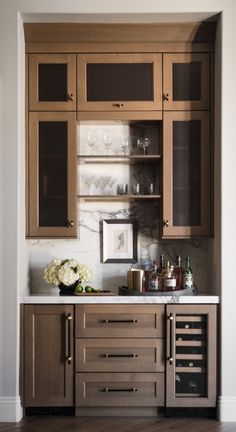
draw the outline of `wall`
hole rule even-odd
[[[221,306],[222,314],[221,330],[222,334],[222,346],[221,361],[222,365],[220,411],[220,419],[226,421],[236,421],[236,377],[234,372],[236,361],[236,353],[231,337],[236,331],[235,309],[236,293],[234,286],[234,271],[235,261],[234,256],[236,232],[236,206],[233,187],[235,180],[236,150],[235,110],[236,88],[235,80],[236,70],[236,59],[233,54],[236,37],[235,17],[236,13],[236,4],[234,0],[181,0],[158,1],[152,0],[136,0],[135,4],[130,1],[111,2],[107,0],[91,0],[79,3],[75,0],[60,1],[56,0],[38,2],[30,0],[1,0],[0,7],[0,141],[1,145],[0,154],[0,233],[1,237],[0,254],[0,378],[0,421],[14,421],[20,419],[19,400],[19,367],[18,352],[19,334],[18,295],[26,285],[28,263],[24,237],[24,183],[23,179],[24,167],[22,155],[24,151],[23,131],[24,127],[19,111],[23,100],[24,90],[21,85],[20,64],[17,54],[23,50],[18,45],[18,34],[17,23],[22,28],[17,15],[18,11],[26,16],[33,14],[32,20],[36,19],[36,14],[71,14],[74,20],[79,20],[80,16],[75,14],[87,14],[93,20],[97,18],[94,14],[104,14],[102,18],[114,19],[122,19],[126,13],[129,20],[149,19],[156,20],[194,20],[194,12],[196,17],[206,17],[222,11],[222,131],[218,130],[222,139],[221,179],[222,205],[218,209],[221,213],[221,250],[216,249],[220,244],[220,231],[217,232],[217,242],[212,243],[215,250],[214,276],[217,281],[221,280],[222,300]],[[219,76],[216,77],[216,88],[219,94]],[[46,17],[39,15],[40,21]]]

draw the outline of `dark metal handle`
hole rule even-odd
[[[72,348],[71,344],[72,332],[72,314],[70,313],[68,313],[66,317],[66,327],[67,325],[66,332],[66,350],[67,350],[66,355],[66,359],[69,365],[72,361]]]
[[[67,95],[67,101],[69,102],[70,101],[74,101],[74,97],[72,93],[71,93]]]
[[[174,346],[175,342],[174,335],[174,317],[172,313],[171,312],[169,317],[170,325],[170,352],[169,361],[170,365],[172,365],[174,361]]]
[[[168,220],[164,220],[163,223],[164,226],[169,227],[169,221]]]
[[[169,101],[169,94],[167,93],[168,94],[163,94],[163,100],[165,101]]]
[[[119,388],[115,389],[111,388],[105,388],[100,390],[103,392],[107,392],[105,393],[112,392],[136,392],[139,390],[136,388],[124,388],[126,389]]]
[[[101,321],[103,323],[107,323],[105,324],[110,323],[136,323],[139,321],[135,319],[125,320],[112,320],[106,319]]]
[[[102,357],[107,358],[137,358],[138,356],[139,355],[134,353],[128,354],[113,354],[105,353],[107,354],[103,354]]]
[[[67,222],[67,226],[70,228],[74,227],[74,221],[73,220],[70,220]]]
[[[119,108],[120,108],[124,106],[124,104],[122,103],[116,103],[112,105]]]

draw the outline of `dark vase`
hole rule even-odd
[[[74,295],[75,291],[75,287],[77,286],[78,282],[78,281],[73,284],[74,285],[67,286],[63,284],[62,283],[58,286],[60,291],[59,294],[61,296],[70,296]]]

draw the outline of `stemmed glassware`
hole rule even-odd
[[[103,136],[103,143],[106,151],[106,155],[108,155],[109,150],[111,149],[112,143],[111,131],[109,130],[105,130]]]
[[[88,146],[90,147],[90,155],[92,155],[93,149],[96,144],[96,139],[95,132],[93,130],[89,130],[88,132],[87,139]]]
[[[149,145],[150,147],[151,142],[150,138],[146,137],[147,138],[141,138],[137,139],[137,147],[143,149],[144,155],[148,154],[146,153],[146,149],[148,150]]]
[[[125,156],[126,152],[127,149],[128,151],[129,145],[129,138],[127,137],[123,137],[122,141],[121,146],[124,156]]]

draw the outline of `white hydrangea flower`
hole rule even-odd
[[[80,264],[74,259],[70,259],[62,260],[57,258],[52,260],[44,271],[44,280],[48,283],[58,287],[61,283],[67,286],[73,285],[76,281],[85,282],[89,281],[92,277],[92,273],[88,267],[84,265]]]

